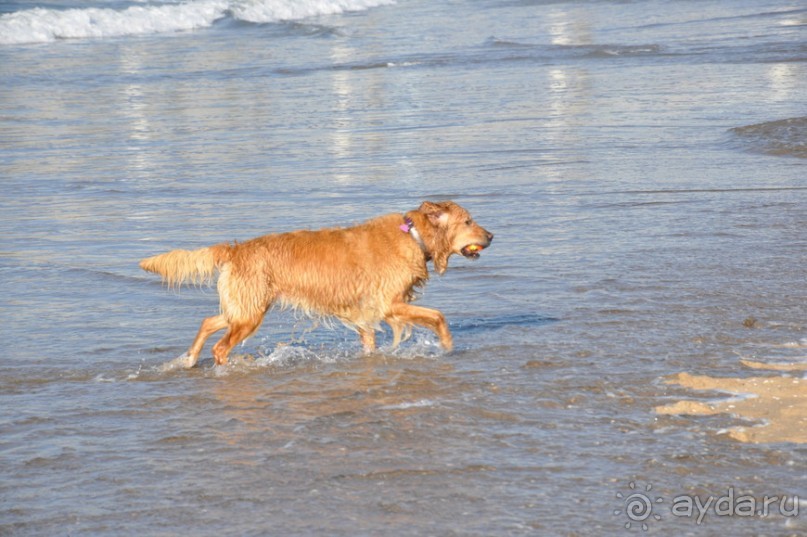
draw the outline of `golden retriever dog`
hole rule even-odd
[[[379,217],[353,227],[298,231],[267,235],[240,243],[223,243],[193,251],[177,250],[141,260],[140,268],[161,275],[170,287],[186,282],[209,282],[219,273],[217,288],[220,300],[220,314],[205,319],[188,351],[178,359],[186,368],[195,366],[206,340],[214,333],[226,328],[226,334],[212,347],[215,364],[226,364],[232,349],[255,332],[273,304],[296,308],[310,315],[335,317],[358,332],[365,352],[375,350],[375,333],[383,320],[392,328],[394,348],[413,325],[428,327],[439,337],[442,347],[450,352],[454,343],[442,312],[410,304],[418,287],[423,286],[428,278],[427,262],[431,261],[439,275],[446,271],[450,256],[457,254],[474,259],[492,242],[493,235],[477,224],[466,210],[454,202],[425,202],[416,210]]]

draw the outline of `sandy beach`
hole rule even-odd
[[[673,404],[656,407],[656,412],[665,415],[711,415],[727,413],[743,419],[761,421],[756,427],[736,426],[729,429],[728,435],[738,441],[752,443],[785,442],[807,443],[807,380],[790,376],[762,376],[747,378],[719,378],[703,375],[694,375],[687,373],[680,373],[667,380],[667,384],[675,384],[695,390],[711,390],[731,393],[740,396],[709,402],[683,400]],[[768,364],[742,359],[744,367],[761,370],[799,372],[807,370],[807,363],[786,363]]]

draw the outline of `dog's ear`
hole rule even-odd
[[[425,215],[433,226],[438,227],[445,227],[448,222],[448,217],[447,208],[445,203],[437,203],[428,201],[424,201],[421,205],[418,211]]]

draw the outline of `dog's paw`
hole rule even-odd
[[[188,369],[194,367],[196,364],[196,360],[190,355],[186,352],[180,356],[161,365],[159,369],[164,372],[173,371],[179,369]]]

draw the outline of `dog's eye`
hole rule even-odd
[[[469,226],[472,225],[473,221],[470,219],[469,219],[465,221],[465,225]]]

